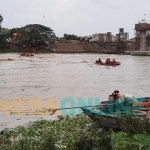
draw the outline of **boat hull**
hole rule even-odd
[[[19,56],[29,57],[33,57],[35,55],[22,55],[22,54]]]
[[[104,112],[99,109],[94,110],[89,107],[83,107],[82,109],[85,113],[87,115],[95,122],[101,127],[113,128],[114,129],[119,129],[119,126],[118,121],[119,117],[115,115],[108,114]],[[140,102],[144,102],[148,100],[150,100],[150,97],[146,97],[142,98],[137,98],[137,101]],[[147,117],[149,117],[150,119],[150,106],[149,109],[147,112]]]
[[[100,65],[111,66],[117,66],[121,64],[120,62],[116,62],[115,64],[113,63],[105,63],[96,61],[96,64]]]
[[[104,127],[110,128],[110,127],[114,129],[118,129],[119,127],[117,121],[117,117],[115,115],[111,115],[103,114],[103,112],[97,111],[98,112],[94,111],[89,110],[91,109],[86,108],[82,108],[83,111],[96,123],[101,127],[103,128]]]

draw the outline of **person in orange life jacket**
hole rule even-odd
[[[115,62],[117,61],[113,58],[114,59],[110,62],[113,64],[117,63]]]
[[[105,62],[106,63],[110,63],[110,58],[107,58]]]

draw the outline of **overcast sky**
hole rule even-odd
[[[44,25],[53,29],[57,37],[61,37],[65,34],[74,34],[78,36],[83,36],[90,35],[96,33],[101,33],[112,32],[115,36],[119,32],[119,28],[124,28],[124,32],[129,32],[129,38],[132,38],[134,35],[134,29],[135,23],[143,19],[150,20],[150,0],[0,0],[0,13],[4,18],[2,25],[3,28],[10,28],[8,29],[24,26],[30,24],[40,24]]]

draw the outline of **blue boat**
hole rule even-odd
[[[95,122],[101,127],[105,127],[117,129],[119,128],[118,120],[120,117],[121,116],[117,116],[115,113],[115,111],[113,114],[109,114],[100,110],[100,108],[91,109],[91,107],[83,107],[81,108],[86,115],[87,115]],[[148,115],[146,116],[150,118],[150,107],[142,111],[143,110],[139,110],[139,113],[138,110],[136,110],[135,113],[133,109],[134,115],[137,115],[137,117],[140,113],[140,116],[143,112],[143,114],[147,114]],[[145,102],[149,100],[150,100],[150,97],[146,97],[142,98],[137,98],[137,101],[140,102]],[[132,113],[131,115],[133,115]]]

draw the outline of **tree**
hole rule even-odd
[[[24,47],[26,49],[39,49],[46,48],[47,46],[47,44],[43,41],[49,41],[50,39],[51,38],[56,37],[54,32],[53,31],[50,27],[42,26],[44,25],[34,24],[30,24],[23,27],[19,28],[17,28],[9,30],[8,34],[9,36],[7,37],[13,37],[14,41],[12,42],[15,43],[20,47]]]
[[[80,40],[81,37],[77,37],[77,36],[73,34],[73,35],[68,34],[64,34],[64,39],[71,40]]]
[[[2,21],[3,23],[3,18],[1,14],[0,15],[0,28],[1,26]]]
[[[31,41],[33,41],[37,42],[39,40],[49,40],[49,38],[51,38],[55,37],[55,34],[51,28],[41,25],[37,24],[29,24],[31,25],[27,25],[24,27],[16,29],[18,30],[16,31],[22,35],[17,38],[19,39]]]
[[[0,43],[1,41],[1,24],[3,20],[3,18],[1,14],[0,15]]]
[[[13,29],[9,29],[7,33],[7,38],[10,38],[8,37],[13,38],[13,33],[16,33],[17,31],[17,29],[15,28],[11,28]]]
[[[3,49],[8,49],[9,48],[8,44],[5,39],[2,35],[1,30],[1,23],[3,22],[3,18],[1,14],[0,15],[0,50]]]

